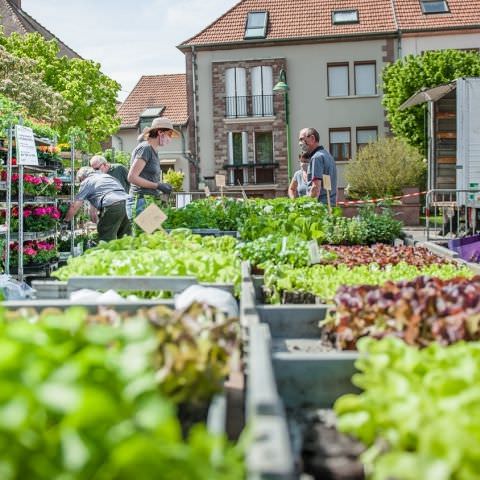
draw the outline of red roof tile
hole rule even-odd
[[[423,14],[419,0],[395,0],[397,16],[400,27],[402,31],[415,30],[433,30],[445,28],[456,28],[454,27],[467,28],[470,26],[479,28],[480,23],[480,0],[447,0],[447,4],[449,8],[449,12],[445,13],[429,14]]]
[[[457,27],[464,28],[470,25],[478,27],[480,23],[480,0],[447,0],[452,13],[442,14],[422,14],[419,0],[392,0],[366,0],[242,0],[205,29],[179,46],[220,44],[240,42],[246,44],[277,40],[310,39],[320,37],[354,37],[363,35],[394,32],[398,30],[397,22],[403,30],[422,28],[427,29],[435,29]],[[268,11],[268,23],[266,39],[244,40],[247,15],[251,11]],[[332,14],[333,10],[358,10],[359,23],[332,25]],[[392,6],[394,2],[396,9],[396,19]]]
[[[183,125],[187,123],[188,116],[187,109],[186,74],[169,74],[167,75],[154,75],[142,76],[137,84],[120,107],[118,113],[122,121],[120,128],[132,128],[137,126],[140,114],[147,108],[161,105],[166,107],[161,116],[167,117],[176,125]]]

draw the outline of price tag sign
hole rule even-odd
[[[208,186],[205,186],[204,190],[206,198],[207,196],[207,199],[210,195],[210,190]]]
[[[32,129],[21,125],[15,125],[16,151],[17,165],[31,165],[38,166],[38,159],[36,147]]]
[[[308,245],[309,245],[309,254],[310,264],[316,264],[320,263],[320,253],[318,245],[316,241],[317,240],[311,240]]]
[[[226,179],[225,175],[224,175],[219,174],[215,175],[215,182],[217,187],[221,188],[226,186]]]
[[[282,243],[281,252],[283,254],[286,252],[287,248],[287,237],[283,237],[282,239]]]
[[[326,190],[331,191],[331,179],[330,175],[323,175],[322,181],[323,185],[323,188]]]
[[[135,218],[135,223],[144,231],[149,234],[153,233],[155,230],[160,229],[163,223],[167,219],[167,215],[155,204],[151,204]]]

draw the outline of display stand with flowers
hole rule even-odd
[[[5,201],[0,208],[0,220],[5,220],[6,230],[6,241],[4,259],[4,267],[5,273],[16,274],[21,281],[25,274],[49,274],[52,268],[56,266],[58,258],[57,239],[60,229],[59,224],[61,213],[57,205],[57,194],[62,188],[62,182],[57,175],[57,169],[63,170],[62,164],[54,157],[56,153],[49,140],[34,138],[37,149],[38,165],[17,165],[16,157],[14,149],[13,128],[9,128],[9,133],[6,169],[0,172],[0,180],[6,183]]]

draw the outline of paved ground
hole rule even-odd
[[[426,241],[427,237],[426,234],[426,230],[424,226],[421,226],[417,227],[404,227],[403,230],[407,236],[411,237],[415,241],[422,242]]]

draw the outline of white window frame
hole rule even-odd
[[[354,9],[348,10],[332,10],[332,24],[336,25],[337,24],[344,24],[359,23],[359,15],[358,10]]]
[[[231,118],[242,117],[248,117],[247,102],[247,92],[246,69],[242,67],[230,67],[225,70],[225,97],[228,99],[226,105],[226,116]],[[233,101],[229,99],[234,99]]]
[[[253,116],[273,116],[273,67],[261,65],[250,68],[252,87],[252,108]],[[260,103],[256,101],[256,97],[262,96]]]
[[[268,11],[252,11],[247,13],[247,18],[246,22],[245,29],[244,39],[252,39],[265,38],[267,29],[268,19]],[[263,15],[263,23],[260,16]],[[258,18],[259,22],[255,22]],[[251,24],[254,23],[254,25]]]
[[[433,14],[446,13],[450,12],[448,4],[446,0],[420,0],[421,9],[423,14],[427,14],[428,15]],[[437,10],[433,10],[429,11],[428,9],[428,5],[438,5],[441,9]]]

